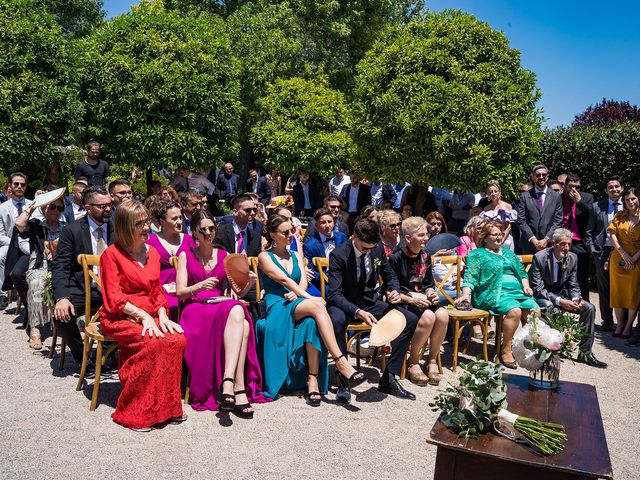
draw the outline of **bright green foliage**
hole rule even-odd
[[[550,130],[546,130],[540,144],[540,161],[548,166],[553,177],[561,173],[577,173],[580,177],[582,190],[605,196],[603,191],[605,179],[610,175],[617,174],[621,176],[626,186],[640,186],[640,173],[638,169],[640,162],[640,123],[630,121],[603,127],[577,126],[571,127],[560,127]]]
[[[120,16],[107,23],[83,42],[85,75],[85,99],[88,112],[88,134],[103,142],[106,155],[109,159],[129,161],[144,167],[186,166],[190,168],[208,168],[238,154],[237,134],[242,108],[240,103],[236,64],[221,20],[205,14],[195,17],[164,10],[160,2],[144,2],[130,14]]]
[[[48,13],[33,0],[0,0],[0,164],[5,171],[31,164],[48,165],[59,156],[58,147],[71,143],[79,132],[83,111],[82,103],[78,100],[77,75],[75,68],[75,54],[71,51],[70,44],[52,15]]]
[[[535,104],[539,97],[534,74],[521,67],[519,51],[510,48],[507,37],[469,15],[456,10],[442,13],[430,13],[404,27],[393,28],[375,44],[358,66],[354,96],[354,140],[359,150],[358,160],[371,180],[408,181],[419,185],[434,184],[453,189],[482,191],[489,179],[496,178],[502,181],[506,196],[514,192],[518,184],[528,173],[540,135],[540,116]]]
[[[337,166],[348,167],[352,151],[352,143],[348,131],[348,109],[342,93],[331,89],[317,81],[310,81],[299,78],[293,78],[288,80],[278,80],[269,90],[266,96],[258,101],[260,109],[258,120],[251,133],[250,139],[256,150],[262,157],[266,166],[275,168],[286,174],[296,173],[301,168],[324,175],[333,174]]]
[[[36,3],[42,5],[51,13],[55,16],[56,20],[63,28],[65,32],[77,36],[83,36],[89,33],[94,28],[100,25],[103,21],[105,13],[102,9],[103,5],[103,0],[37,0]]]
[[[164,0],[165,9],[173,9],[185,13],[195,13],[197,14],[207,12],[222,16],[224,18],[230,15],[237,9],[241,7],[242,5],[252,3],[250,0]]]

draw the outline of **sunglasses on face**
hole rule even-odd
[[[205,202],[190,202],[190,205],[194,207],[203,207],[204,203]]]
[[[391,224],[390,223],[389,228],[396,229],[394,228],[399,228],[401,227],[401,223],[393,223],[395,224]]]
[[[290,237],[292,235],[293,231],[290,229],[287,230],[278,232],[281,234],[285,236],[286,237]]]
[[[248,214],[252,213],[256,213],[258,209],[256,208],[247,208],[243,209],[243,211]]]
[[[151,224],[151,219],[148,218],[146,219],[135,222],[134,226],[138,229],[140,229],[144,227],[145,226],[150,226]]]
[[[56,210],[59,212],[63,212],[65,209],[65,207],[61,205],[51,204],[49,204],[48,207],[49,210]]]
[[[26,185],[26,183],[22,182],[13,182],[12,185],[14,187],[25,187]]]
[[[538,178],[544,178],[548,176],[548,173],[536,173],[534,176]]]
[[[340,205],[327,205],[327,208],[332,210],[336,209],[340,209],[341,208]]]
[[[204,227],[199,227],[198,230],[201,234],[213,233],[215,230],[215,226],[210,226],[206,227],[206,226]]]

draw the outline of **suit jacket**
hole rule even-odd
[[[217,243],[225,250],[230,253],[235,253],[236,244],[235,235],[233,228],[233,223],[226,223],[219,226],[216,236],[215,241]],[[261,239],[260,234],[253,229],[247,227],[245,240],[247,243],[246,250],[247,256],[257,256],[261,250]]]
[[[226,178],[224,171],[219,174],[216,183],[216,190],[219,198],[228,201],[232,197],[241,193],[241,185],[238,174],[233,173],[231,178],[235,178],[236,190],[233,196],[229,191],[229,184],[230,178]]]
[[[593,195],[586,192],[580,192],[581,197],[581,201],[576,204],[576,223],[582,239],[586,245],[587,227],[592,213],[592,209],[594,201]],[[571,230],[571,222],[564,227]],[[579,249],[583,249],[581,245]],[[576,252],[580,254],[584,252]],[[570,217],[570,222],[573,220]],[[574,247],[576,246],[574,241]]]
[[[356,204],[357,212],[355,213],[359,214],[366,205],[370,205],[372,202],[371,191],[371,187],[366,184],[360,183],[358,190],[358,194]],[[340,196],[346,204],[346,208],[349,209],[349,196],[352,188],[351,184],[343,186]]]
[[[259,196],[259,201],[265,205],[267,205],[271,198],[271,191],[269,186],[264,177],[258,177],[256,194]],[[250,177],[246,182],[246,192],[253,192],[253,182]]]
[[[371,288],[365,288],[364,292],[358,281],[358,266],[356,262],[355,249],[352,241],[347,241],[331,253],[329,259],[329,286],[328,303],[341,309],[353,318],[357,309],[369,307],[375,302],[375,298],[367,295],[367,291],[374,293]],[[393,290],[399,291],[400,287],[397,276],[391,267],[385,254],[382,244],[378,243],[370,252],[373,270],[366,287],[374,286],[378,279],[378,274],[382,276],[383,283],[379,291],[383,293]]]
[[[314,212],[322,206],[321,200],[318,188],[316,184],[310,181],[308,182],[309,188],[309,198],[311,209],[304,209],[305,202],[303,189],[301,183],[297,182],[293,189],[292,195],[294,202],[294,207],[295,209],[294,216],[300,216],[300,212],[304,210],[307,217],[313,216]]]
[[[316,231],[314,235],[304,240],[303,245],[303,253],[308,263],[308,267],[314,271],[314,275],[313,284],[318,288],[320,288],[320,283],[319,281],[320,275],[313,262],[313,257],[325,257],[325,249],[320,237],[320,233]],[[347,237],[345,234],[338,232],[333,232],[336,249],[347,241]]]
[[[10,199],[0,204],[0,246],[9,246],[11,242],[14,227],[16,218],[14,213],[12,200]],[[25,204],[23,208],[27,208],[32,202],[32,200],[25,199]]]
[[[572,299],[580,296],[580,288],[577,279],[577,255],[570,251],[566,260],[561,270],[559,284],[554,284],[553,268],[552,263],[555,259],[553,252],[553,248],[548,248],[540,251],[535,254],[531,270],[531,285],[536,299],[544,299],[550,301],[555,305],[557,297]]]
[[[522,193],[516,207],[518,215],[517,221],[520,232],[520,245],[523,251],[528,252],[535,252],[533,245],[528,241],[532,236],[538,239],[546,238],[550,240],[555,230],[561,226],[563,217],[563,211],[562,196],[548,187],[542,213],[538,208],[537,203],[536,190],[533,188],[528,191]]]
[[[334,232],[339,232],[343,234],[348,238],[349,234],[348,226],[340,220],[336,220],[334,227]],[[304,241],[306,242],[310,238],[317,234],[317,230],[315,226],[315,221],[309,223],[306,231],[305,232]]]
[[[593,203],[589,220],[586,229],[585,243],[590,252],[596,255],[601,255],[606,244],[607,236],[607,229],[609,225],[608,215],[609,203],[609,198]]]
[[[68,225],[61,232],[56,252],[56,256],[51,265],[53,294],[56,301],[67,297],[76,309],[76,315],[83,315],[85,302],[84,295],[84,279],[82,267],[77,261],[78,254],[93,254],[90,227],[86,216]],[[102,296],[96,285],[92,285],[91,290],[92,305],[102,305]],[[115,234],[111,222],[106,222],[108,244],[115,243]]]

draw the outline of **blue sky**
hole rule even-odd
[[[537,74],[537,84],[543,95],[539,105],[543,108],[547,126],[567,125],[571,123],[575,115],[604,98],[628,101],[632,104],[640,105],[640,29],[637,25],[640,17],[640,3],[634,0],[584,1],[566,0],[426,0],[430,9],[438,11],[450,8],[463,10],[490,24],[494,28],[503,32],[510,40],[511,46],[521,51],[521,65]],[[110,17],[129,11],[131,5],[139,2],[131,0],[105,0],[104,5]]]

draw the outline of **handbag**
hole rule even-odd
[[[267,311],[266,302],[264,298],[256,302],[251,302],[249,309],[252,317],[254,321],[254,323],[261,319],[265,319],[267,316]]]

